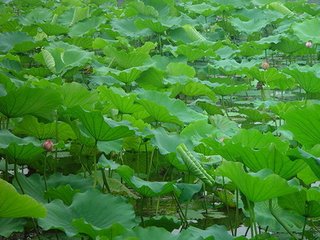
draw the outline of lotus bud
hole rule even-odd
[[[267,70],[269,67],[270,66],[267,60],[264,60],[261,65],[261,68],[265,70]]]
[[[312,48],[312,44],[313,45],[311,40],[310,40],[306,42],[305,45],[307,48]]]
[[[47,152],[51,152],[53,149],[54,144],[53,143],[50,139],[49,139],[45,141],[42,146],[43,146],[43,147]]]

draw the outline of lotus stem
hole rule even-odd
[[[154,154],[155,150],[155,148],[154,148],[151,153],[149,167],[147,175],[147,181],[151,180],[150,179],[151,171],[153,163]]]
[[[94,149],[93,159],[94,167],[94,179],[93,188],[95,188],[97,183],[97,165],[96,152],[95,152],[97,145],[97,140],[95,140]]]
[[[102,168],[101,170],[104,184],[109,194],[110,192],[111,194],[111,190],[106,177],[105,170]]]
[[[239,220],[239,190],[237,189],[235,190],[236,196],[236,204],[235,219],[235,225],[234,236],[237,236],[238,220]]]
[[[307,222],[307,218],[305,215],[304,221],[304,225],[303,226],[301,240],[305,239],[304,238],[305,230]]]
[[[290,230],[286,225],[275,213],[272,206],[272,199],[270,199],[269,202],[269,208],[270,212],[272,215],[278,222],[287,232],[287,233],[295,239],[297,240],[297,238]]]
[[[222,177],[222,181],[223,187],[224,196],[226,204],[225,203],[226,207],[228,216],[230,216],[230,211],[229,206],[227,200],[227,194],[225,186],[225,179],[226,178]],[[230,230],[233,236],[234,232],[232,222],[230,218],[229,219],[229,224]]]
[[[183,226],[188,227],[188,222],[186,217],[183,212],[179,201],[175,193],[173,191],[173,198],[175,201],[178,208],[178,211],[181,218],[181,220],[183,224]]]
[[[47,161],[47,154],[45,154],[44,163],[43,176],[45,188],[46,193],[48,191],[47,182],[46,175]]]
[[[18,185],[22,193],[25,194],[25,193],[19,179],[18,174],[16,159],[14,159],[14,175]]]

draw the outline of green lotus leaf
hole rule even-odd
[[[35,139],[30,137],[22,138],[17,137],[7,130],[0,130],[0,148],[4,153],[8,155],[9,159],[14,159],[19,164],[23,164],[30,163],[29,161],[33,159],[35,157],[41,154],[44,150],[40,142]]]
[[[312,218],[319,217],[320,215],[320,192],[314,188],[307,189],[303,188],[298,192],[283,196],[278,198],[278,203],[282,208],[287,209],[293,210],[299,214],[306,217]]]
[[[118,123],[110,119],[106,119],[100,112],[96,111],[86,111],[79,107],[74,107],[74,108],[67,110],[66,114],[77,118],[80,120],[80,124],[76,124],[81,132],[83,132],[86,136],[90,136],[97,141],[109,141],[118,139],[129,136],[133,134],[133,130],[130,130],[128,126],[124,125],[124,123]]]
[[[202,240],[207,239],[219,239],[232,240],[233,238],[228,232],[226,228],[224,226],[214,225],[203,230],[192,226],[184,230],[178,235],[178,239],[176,240],[191,239],[197,239]]]
[[[81,37],[94,29],[96,29],[102,24],[105,22],[105,18],[101,17],[92,17],[90,18],[85,20],[77,23],[73,25],[70,29],[70,30],[68,34],[72,37],[78,36],[82,36]]]
[[[244,84],[238,85],[234,85],[220,84],[222,85],[215,86],[213,89],[214,92],[219,95],[224,96],[235,94],[246,90],[248,89],[248,85]]]
[[[59,173],[56,174],[51,175],[47,179],[47,191],[55,193],[55,197],[60,196],[56,193],[63,191],[70,191],[72,187],[72,191],[79,191],[83,192],[87,190],[92,188],[92,182],[90,178],[83,178],[82,176],[70,174],[66,176]],[[25,193],[29,195],[38,201],[43,203],[47,203],[48,201],[46,194],[46,191],[43,177],[38,174],[33,174],[27,177],[26,175],[18,174],[20,184],[22,187]],[[70,196],[65,196],[61,195],[61,200],[66,200],[70,199]],[[15,179],[14,181],[14,186],[19,187]],[[71,188],[66,187],[68,184]]]
[[[4,52],[3,53],[10,51],[16,45],[22,43],[29,42],[33,42],[33,38],[25,33],[26,32],[6,32],[4,33],[0,33],[0,52]]]
[[[239,113],[246,115],[246,117],[247,121],[255,123],[260,122],[264,123],[272,120],[272,116],[266,112],[264,111],[260,111],[257,109],[245,107],[241,107],[240,109],[239,107]]]
[[[243,168],[243,164],[238,162],[224,161],[221,166],[217,167],[217,173],[229,178],[250,201],[255,202],[259,202],[282,196],[288,194],[293,193],[298,191],[297,188],[290,186],[286,180],[282,178],[278,175],[270,173],[270,170],[264,169],[256,173],[246,173]]]
[[[72,129],[68,124],[63,122],[53,123],[44,123],[38,122],[38,119],[32,116],[25,116],[21,122],[20,122],[15,126],[14,133],[17,134],[27,135],[35,137],[39,139],[51,139],[56,138],[57,133],[58,135],[60,140],[75,139],[76,137]]]
[[[152,19],[138,19],[135,21],[135,25],[140,29],[144,29],[147,28],[152,30],[153,32],[158,33],[162,33],[168,29],[168,27],[164,26],[160,21]]]
[[[276,44],[272,45],[272,49],[278,50],[285,53],[289,54],[293,54],[297,52],[302,50],[305,46],[305,45],[300,43],[296,37],[289,37],[291,38],[286,37],[283,37],[282,36],[281,41]]]
[[[114,59],[113,61],[119,66],[123,69],[129,69],[135,67],[143,66],[150,58],[149,52],[152,50],[156,47],[156,44],[151,42],[146,42],[145,44],[140,47],[127,51],[123,50],[119,50],[113,47],[109,46],[105,47],[104,49],[104,53],[108,56]]]
[[[236,161],[240,161],[244,163],[252,171],[257,172],[263,169],[271,169],[273,173],[277,174],[283,178],[290,179],[295,176],[302,170],[307,166],[304,161],[300,159],[300,160],[291,161],[284,153],[278,150],[274,144],[269,144],[260,149],[244,147],[239,144],[227,144],[220,150],[217,151],[228,160]]]
[[[238,18],[232,18],[231,17],[230,22],[234,28],[238,30],[239,32],[243,32],[247,34],[251,34],[257,32],[258,32],[264,27],[272,21],[268,19],[252,19],[247,21],[243,21]]]
[[[137,192],[143,196],[146,197],[152,197],[161,196],[174,192],[179,192],[176,188],[172,182],[154,182],[146,181],[142,179],[135,176],[134,175],[134,171],[129,166],[123,165],[116,170],[119,175],[123,178],[125,182]]]
[[[176,240],[177,238],[177,236],[175,236],[163,228],[155,227],[156,226],[153,226],[145,228],[139,227],[137,227],[132,230],[129,230],[120,237],[114,239],[118,240],[123,239],[142,240],[155,239],[164,240],[169,239]]]
[[[151,141],[152,145],[159,149],[160,153],[164,155],[176,152],[176,147],[180,144],[181,140],[181,139],[177,133],[173,133],[167,132],[164,128],[160,127],[159,128],[152,130],[149,131],[153,134],[153,138],[152,136]]]
[[[297,107],[289,109],[284,115],[284,118],[286,122],[284,128],[292,132],[295,139],[306,147],[312,147],[320,142],[320,114],[319,116],[320,109],[320,105],[316,104],[312,104],[305,107]]]
[[[252,60],[249,62],[248,62],[244,60],[240,63],[236,61],[233,59],[222,59],[224,60],[214,61],[214,65],[209,64],[207,65],[214,69],[217,69],[228,75],[228,74],[233,73],[238,73],[244,69],[249,69],[256,66],[256,65],[260,65],[260,62],[256,61],[257,60]]]
[[[212,100],[214,101],[215,100],[215,96],[214,91],[212,91],[209,87],[204,84],[200,82],[194,82],[192,81],[183,86],[182,93],[188,96],[199,96],[204,95],[202,96],[207,96]]]
[[[113,19],[111,22],[112,27],[117,31],[120,35],[132,38],[136,38],[143,37],[150,35],[154,34],[153,33],[150,29],[146,28],[147,29],[139,29],[135,24],[135,18],[127,18],[123,19]]]
[[[53,23],[43,23],[38,26],[48,35],[58,35],[67,34],[69,32],[69,28],[68,27]]]
[[[179,197],[179,201],[181,202],[185,202],[191,200],[194,195],[199,192],[202,188],[202,184],[193,184],[181,183],[177,183],[176,185],[179,190],[180,188],[181,193]]]
[[[1,194],[0,201],[0,218],[13,218],[28,217],[41,218],[46,216],[46,210],[43,205],[27,195],[22,195],[17,192],[13,186],[4,180],[0,179],[0,196]]]
[[[75,67],[82,66],[89,62],[93,55],[93,52],[88,52],[76,46],[63,42],[53,42],[49,46],[42,50],[42,54],[45,63],[49,70],[56,74],[63,74],[67,71]]]
[[[180,134],[181,139],[182,139],[187,142],[187,141],[193,143],[191,144],[195,146],[199,144],[200,144],[201,140],[204,138],[213,136],[215,131],[215,127],[210,124],[208,124],[206,120],[202,120],[198,121],[195,121],[191,123],[182,130]]]
[[[0,112],[9,118],[22,117],[26,115],[31,115],[45,119],[52,120],[54,115],[54,111],[58,108],[59,104],[61,104],[61,99],[58,92],[52,89],[47,89],[24,87],[20,87],[19,89],[15,90],[9,92],[6,96],[0,97]]]
[[[8,238],[12,233],[17,232],[23,232],[24,230],[24,225],[26,224],[26,220],[21,218],[20,219],[14,218],[0,218],[0,236],[2,236]]]
[[[96,230],[101,230],[110,228],[115,222],[125,227],[130,228],[135,225],[135,215],[132,206],[127,203],[122,198],[113,196],[108,194],[103,194],[96,190],[90,190],[86,192],[75,194],[72,204],[69,206],[64,205],[61,200],[55,200],[45,205],[48,213],[45,219],[39,219],[39,224],[44,230],[55,229],[63,230],[68,237],[76,236],[79,232],[79,226],[83,226],[81,222],[89,225]]]
[[[206,17],[207,17],[214,14],[217,9],[217,8],[213,6],[203,2],[203,3],[198,4],[186,5],[186,9],[190,11]]]
[[[295,23],[292,27],[292,28],[297,36],[298,36],[298,38],[304,42],[311,40],[314,43],[320,43],[319,37],[320,33],[320,31],[318,27],[320,23],[320,20],[317,18],[313,18],[311,19],[307,19],[302,22],[299,23]]]
[[[236,122],[235,122],[224,116],[220,115],[214,115],[216,116],[212,116],[209,118],[210,122],[215,128],[214,132],[211,134],[213,134],[218,138],[229,138],[237,134],[240,129]]]
[[[137,16],[135,15],[140,15],[152,17],[158,17],[159,15],[158,11],[152,6],[146,4],[142,1],[135,1],[128,3],[128,4],[125,10],[125,15],[128,17]]]
[[[261,55],[264,51],[264,50],[268,48],[268,44],[260,44],[257,42],[246,42],[242,44],[241,44],[239,48],[240,51],[236,54],[239,56],[248,57],[256,56],[257,55]]]
[[[125,114],[139,112],[144,110],[142,106],[138,104],[135,103],[136,97],[134,94],[129,94],[125,93],[122,89],[116,88],[110,87],[112,88],[100,87],[99,90],[100,96],[102,100],[105,100],[113,102],[112,103],[120,112]]]
[[[184,75],[188,77],[194,77],[196,73],[194,68],[185,63],[181,62],[176,62],[178,63],[172,62],[167,65],[167,72],[169,75],[176,76]]]
[[[319,93],[320,91],[320,84],[318,75],[311,69],[306,68],[296,67],[297,68],[285,69],[284,72],[292,76],[295,81],[308,93]]]
[[[76,193],[80,191],[78,190],[74,190],[68,183],[67,185],[59,186],[55,188],[53,188],[47,189],[49,190],[45,192],[45,196],[46,198],[51,200],[58,199],[62,200],[65,205],[71,205],[72,203],[73,198]]]
[[[99,68],[96,70],[99,75],[110,75],[119,81],[120,81],[127,84],[132,82],[138,79],[142,73],[148,69],[150,67],[148,66],[142,66],[140,67],[134,67],[123,70],[119,70],[110,68],[104,67]]]
[[[171,122],[176,123],[180,125],[182,121],[188,123],[198,120],[203,120],[207,118],[204,115],[196,112],[188,107],[180,100],[170,98],[167,94],[161,92],[155,91],[139,91],[138,96],[141,100],[138,101],[144,106],[148,113],[158,121]]]
[[[278,232],[283,232],[287,231],[276,221],[274,217],[270,212],[269,205],[269,201],[267,201],[263,202],[255,203],[254,209],[257,223],[259,223],[260,226],[264,227],[268,227],[271,231]],[[290,230],[299,232],[303,228],[304,218],[305,217],[303,217],[297,213],[289,210],[284,209],[277,203],[277,199],[272,200],[272,207],[273,211]]]
[[[98,96],[96,95],[94,91],[90,91],[84,86],[78,83],[74,82],[70,83],[66,83],[62,85],[61,89],[61,93],[63,101],[63,105],[69,108],[75,107],[76,106],[80,106],[84,108],[85,109],[92,109],[95,104],[96,104],[98,100]]]
[[[39,7],[32,9],[31,11],[20,19],[20,23],[24,25],[31,25],[33,24],[45,22],[51,20],[52,16],[52,11],[48,10],[50,9]]]

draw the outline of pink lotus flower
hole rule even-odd
[[[270,66],[267,60],[264,60],[261,65],[261,68],[265,70],[269,68]]]
[[[43,147],[47,152],[51,152],[53,149],[54,144],[53,143],[50,139],[49,139],[45,141],[42,146],[43,146]]]
[[[310,40],[306,42],[305,45],[307,48],[312,48],[313,45],[311,40]]]

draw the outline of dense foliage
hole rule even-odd
[[[320,41],[320,6],[301,1],[243,0],[168,0],[122,1],[100,0],[0,0],[0,236],[18,238],[62,239],[67,238],[106,239],[288,239],[314,239],[319,237],[320,191],[318,184],[320,175],[320,72],[318,45]],[[244,227],[248,228],[246,233],[240,232]]]

